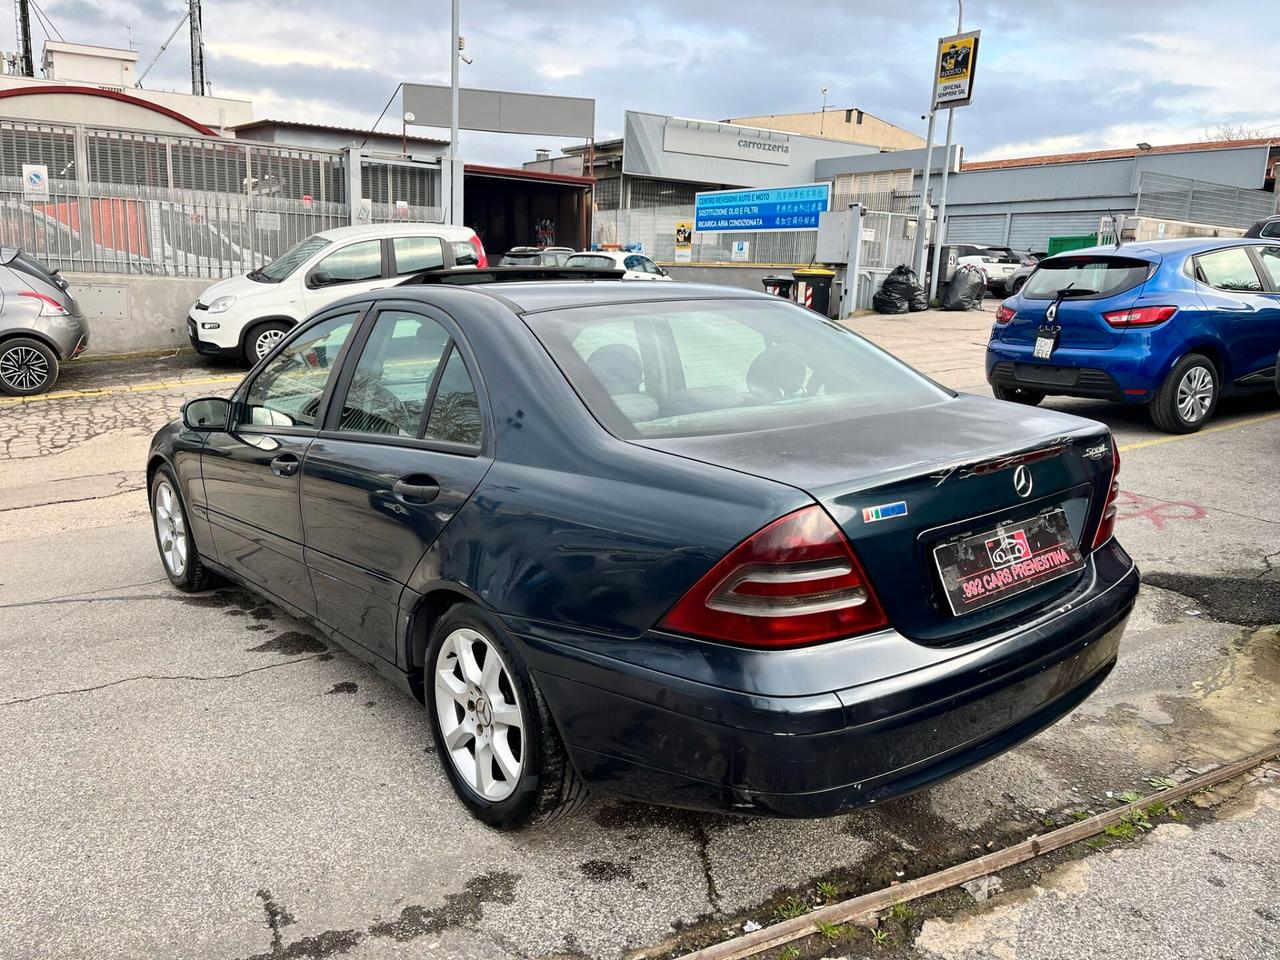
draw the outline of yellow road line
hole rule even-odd
[[[1122,453],[1181,440],[1185,440],[1209,434],[1251,425],[1280,418],[1280,412],[1275,412],[1203,429],[1194,433],[1164,436],[1141,441],[1120,446],[1118,450]]]
[[[63,390],[27,397],[14,397],[0,398],[0,405],[33,403],[71,398],[92,397],[130,393],[139,393],[192,386],[240,382],[242,376],[218,376],[116,386],[82,390]]]

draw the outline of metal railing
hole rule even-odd
[[[1246,228],[1258,220],[1274,214],[1277,209],[1277,195],[1273,192],[1235,187],[1192,179],[1146,171],[1140,175],[1136,215],[1156,219],[1227,227]]]
[[[146,274],[215,279],[244,273],[275,258],[312,233],[359,222],[440,222],[440,172],[437,167],[360,155],[361,181],[368,191],[355,219],[348,199],[348,153],[201,137],[178,136],[94,127],[0,120],[0,245],[20,247],[62,271]],[[23,164],[42,164],[48,169],[47,194],[23,183]]]

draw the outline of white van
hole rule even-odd
[[[208,287],[190,308],[187,324],[191,344],[199,354],[237,358],[251,364],[267,354],[294,325],[318,310],[346,296],[397,284],[399,279],[431,268],[471,265],[485,267],[488,259],[479,238],[471,228],[427,223],[412,223],[363,225],[331,229],[307,237],[278,258],[244,276],[222,280]]]

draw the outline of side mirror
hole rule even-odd
[[[659,275],[660,275],[665,277],[669,275],[668,271],[665,267],[659,266],[657,267]]]
[[[202,432],[215,432],[228,430],[231,405],[230,401],[221,397],[206,397],[190,400],[182,406],[182,419],[185,426],[189,429]]]
[[[331,274],[325,271],[315,271],[310,275],[309,282],[312,287],[320,287],[332,284],[335,280]]]

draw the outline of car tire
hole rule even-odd
[[[565,752],[545,700],[518,651],[496,619],[475,603],[463,602],[452,607],[436,624],[424,658],[423,687],[437,755],[458,798],[476,818],[496,829],[516,830],[560,819],[582,808],[588,792]]]
[[[41,393],[51,388],[59,376],[59,362],[56,354],[47,344],[34,338],[18,337],[0,343],[0,392],[14,396],[28,396]]]
[[[203,564],[187,519],[189,515],[178,484],[171,469],[166,464],[156,470],[151,482],[150,505],[154,532],[163,567],[170,582],[181,591],[191,593],[207,590],[218,581],[218,577]]]
[[[1015,295],[1020,292],[1026,281],[1026,278],[1017,278],[1010,286],[1010,294]]]
[[[252,326],[245,335],[243,351],[245,361],[250,367],[255,364],[278,344],[293,326],[286,321],[268,321]]]
[[[996,399],[1032,406],[1036,406],[1044,400],[1046,393],[1019,387],[993,386],[993,393]]]
[[[1184,434],[1198,431],[1212,418],[1219,398],[1219,374],[1213,362],[1202,354],[1191,353],[1180,359],[1166,377],[1149,406],[1149,414],[1156,427],[1168,433]]]

